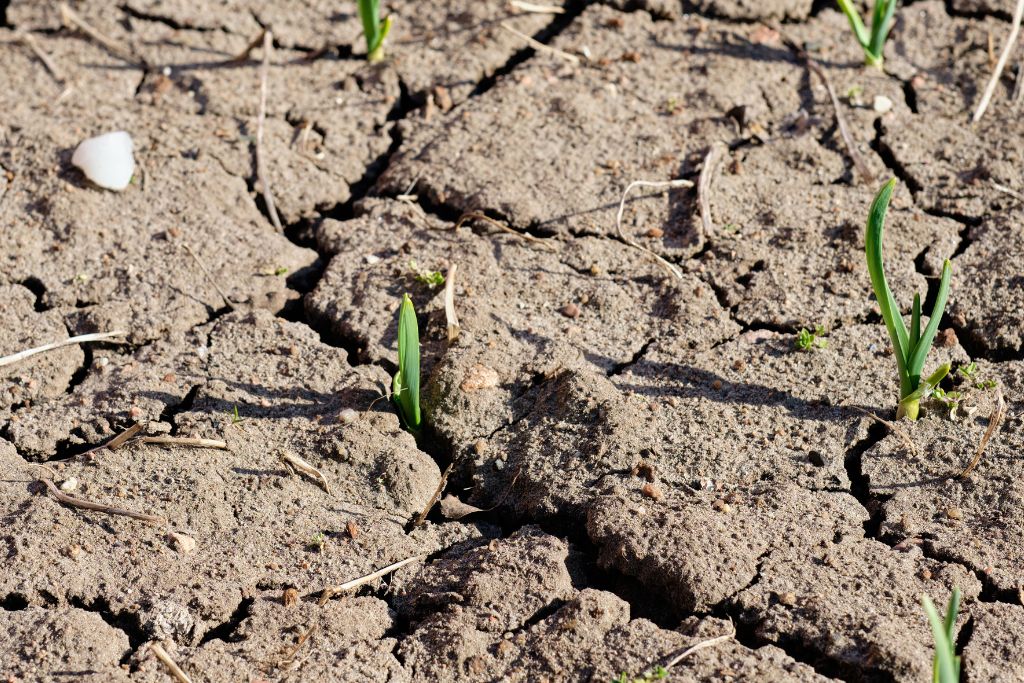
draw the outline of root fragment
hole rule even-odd
[[[968,477],[978,464],[989,442],[998,429],[1006,415],[1006,407],[1001,387],[996,386],[996,404],[990,416],[988,426],[980,441],[974,457],[968,465],[958,476],[961,479]]]
[[[372,582],[398,569],[418,560],[424,559],[426,555],[416,555],[392,564],[374,572],[342,584],[327,587],[322,592],[317,604],[322,606],[335,595],[351,590]]]
[[[50,478],[42,478],[37,481],[45,485],[49,493],[59,502],[73,507],[100,512],[107,514],[124,516],[149,523],[166,523],[165,519],[150,514],[136,512],[113,506],[106,505],[67,495],[61,491]]]
[[[321,485],[328,495],[332,495],[327,479],[319,470],[298,456],[290,453],[283,453],[280,457],[283,462],[292,469],[308,476]]]
[[[622,222],[627,196],[634,187],[645,187],[657,189],[666,189],[688,187],[693,187],[693,183],[685,179],[675,179],[668,181],[649,181],[639,180],[631,182],[623,191],[616,217],[616,228],[619,238],[628,245],[645,253],[658,263],[677,279],[682,280],[682,273],[679,268],[648,248],[626,236],[622,228]]]

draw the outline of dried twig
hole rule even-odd
[[[267,178],[263,150],[264,122],[266,117],[267,87],[270,59],[273,46],[272,31],[266,30],[262,34],[263,44],[263,57],[260,74],[260,92],[255,145],[255,160],[257,180],[260,184],[265,205],[273,226],[280,232],[284,231],[278,214],[269,182]]]
[[[99,44],[112,54],[128,62],[143,68],[147,66],[146,62],[91,26],[86,22],[63,1],[58,6],[62,22],[66,26],[74,27],[81,31],[92,40]]]
[[[903,442],[915,457],[920,455],[916,445],[904,431],[895,423],[886,420],[871,412],[856,406],[851,406],[857,411],[885,426]]]
[[[138,443],[171,446],[179,446],[228,450],[228,446],[226,442],[222,440],[199,438],[195,438],[164,436],[145,436],[137,439]]]
[[[297,653],[313,633],[316,629],[317,625],[313,624],[301,634],[295,644],[285,649],[279,658],[269,663],[268,667],[274,669],[282,669],[293,662]]]
[[[322,486],[328,495],[332,495],[329,485],[326,478],[318,469],[311,465],[299,456],[289,453],[282,453],[280,457],[282,461],[295,470],[304,474],[313,479]]]
[[[562,58],[575,65],[579,65],[581,61],[579,57],[540,42],[525,34],[515,29],[503,21],[499,26],[528,43],[529,46],[538,51],[554,55]]]
[[[132,511],[116,507],[85,500],[80,498],[70,496],[61,492],[51,479],[42,477],[39,481],[45,485],[49,492],[58,502],[75,507],[100,512],[107,514],[124,516],[143,521],[154,523],[167,523],[163,518],[152,515]]]
[[[959,478],[967,478],[979,462],[986,447],[1005,417],[1006,412],[1006,408],[1001,387],[996,386],[996,404],[989,418],[989,424],[980,442],[973,458],[966,468],[959,474]]]
[[[322,606],[335,595],[361,586],[372,582],[398,569],[418,560],[424,559],[426,555],[416,555],[392,564],[374,572],[342,584],[325,588],[322,592],[317,605]]]
[[[194,252],[188,244],[183,242],[182,246],[193,259],[211,284],[222,298],[229,309],[234,310],[236,305],[221,288],[212,274]]]
[[[999,80],[1017,40],[1024,15],[1024,0],[1018,0],[1014,14],[1011,31],[1007,42],[1003,49],[995,68],[972,119],[972,123],[977,123],[983,116],[989,104]]]
[[[226,62],[229,63],[243,63],[249,60],[252,52],[264,42],[267,31],[264,29],[237,55]]]
[[[865,164],[861,158],[852,135],[848,129],[841,110],[841,104],[829,79],[823,68],[819,65],[805,52],[801,50],[800,52],[808,68],[816,74],[825,86],[834,109],[836,121],[852,162],[863,178],[869,182],[873,182],[875,176]]]
[[[623,192],[616,217],[616,228],[619,238],[626,244],[647,254],[662,266],[672,275],[678,279],[682,280],[682,273],[679,268],[648,248],[626,236],[622,228],[622,222],[627,196],[634,187],[644,187],[662,189],[693,187],[693,183],[685,179],[676,179],[668,181],[646,181],[640,180],[631,182]]]
[[[526,2],[522,0],[510,0],[509,5],[514,8],[527,13],[556,14],[564,14],[566,10],[562,7],[549,5],[543,5]]]
[[[702,641],[686,649],[682,652],[674,657],[664,665],[665,670],[670,669],[678,664],[687,657],[698,651],[715,646],[728,641],[735,637],[736,633],[735,627],[730,620],[730,632],[719,636]]]
[[[112,332],[94,333],[76,336],[57,342],[51,343],[25,350],[6,356],[0,358],[0,367],[15,363],[37,354],[61,348],[67,346],[89,342],[105,340],[114,337],[126,335],[128,333],[121,331],[110,331]]]
[[[1021,193],[998,183],[993,182],[992,184],[994,189],[998,191],[1008,195],[1020,201],[1024,201],[1024,194]]]
[[[192,683],[191,679],[171,658],[164,648],[158,642],[154,641],[149,644],[149,648],[153,653],[167,668],[172,676],[180,683]]]
[[[430,499],[422,511],[414,521],[413,526],[419,526],[423,524],[427,516],[442,494],[454,465],[454,461],[447,466],[440,479],[438,486]]]
[[[23,31],[16,33],[18,40],[31,50],[44,67],[57,82],[59,85],[64,86],[67,80],[47,53],[42,50],[32,35]]]
[[[551,244],[552,240],[548,239],[539,238],[524,232],[520,232],[498,221],[478,212],[470,212],[462,215],[454,226],[456,230],[469,220],[479,220],[525,240],[542,246],[549,249],[554,248]]]
[[[460,331],[460,327],[454,304],[455,288],[455,280],[458,267],[457,263],[452,263],[448,271],[445,282],[445,290],[444,299],[447,335],[448,344],[453,344]]]
[[[710,195],[711,184],[718,160],[718,156],[721,151],[721,145],[713,143],[705,157],[697,185],[697,195],[700,208],[702,229],[704,239],[708,239],[714,235],[715,231],[711,216]]]

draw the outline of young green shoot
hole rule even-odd
[[[408,264],[409,268],[412,272],[417,282],[433,288],[441,286],[445,283],[445,276],[439,271],[430,271],[419,268],[415,260],[410,260]]]
[[[380,15],[380,0],[358,0],[358,9],[364,32],[367,48],[367,61],[372,62],[378,62],[384,59],[384,42],[390,30],[392,21],[390,16],[385,17],[382,22]]]
[[[411,298],[405,293],[400,307],[398,316],[398,370],[393,377],[392,390],[392,399],[395,403],[406,428],[413,433],[419,432],[421,421],[419,397],[420,379],[420,348],[417,318]]]
[[[884,45],[891,27],[894,13],[898,0],[875,0],[871,20],[870,30],[865,25],[855,5],[853,0],[837,0],[839,7],[846,16],[858,42],[864,51],[866,64],[880,69],[883,64]]]
[[[952,270],[948,258],[944,263],[935,302],[926,327],[921,330],[921,299],[919,294],[914,295],[910,331],[906,327],[900,309],[889,287],[885,276],[882,257],[882,245],[885,216],[897,181],[894,177],[880,189],[870,208],[866,231],[866,260],[874,292],[893,346],[900,382],[900,401],[896,419],[905,416],[912,420],[917,420],[921,400],[929,397],[951,368],[946,363],[923,381],[921,375],[925,359],[935,337],[948,297]]]
[[[796,348],[802,351],[809,351],[815,348],[827,348],[828,344],[826,337],[827,333],[823,326],[819,324],[815,326],[812,331],[802,328],[799,330],[795,344]]]
[[[635,677],[629,675],[625,672],[621,672],[618,677],[612,679],[611,683],[650,683],[654,681],[660,681],[666,679],[669,673],[667,669],[661,666],[656,666],[653,670],[645,672],[639,676]]]
[[[930,597],[922,594],[922,604],[927,615],[935,643],[935,654],[933,658],[933,683],[958,683],[960,671],[960,657],[955,654],[955,623],[958,612],[961,595],[959,588],[954,588],[948,603],[944,620],[939,614]]]

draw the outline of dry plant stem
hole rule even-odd
[[[579,65],[581,60],[576,56],[571,54],[544,44],[521,32],[513,28],[503,21],[500,26],[507,31],[525,41],[529,46],[538,51],[554,55],[564,59],[575,65]]]
[[[1007,42],[1003,49],[995,68],[977,108],[972,118],[972,123],[977,123],[983,116],[989,104],[999,80],[1017,40],[1024,15],[1024,0],[1018,0],[1015,10],[1010,34]]]
[[[564,14],[566,9],[556,6],[535,4],[521,0],[510,0],[509,5],[514,8],[527,13],[558,14]]]
[[[424,559],[427,555],[416,555],[392,564],[374,572],[345,583],[325,588],[321,594],[318,603],[319,607],[323,605],[336,594],[351,590],[372,582],[398,569],[418,560]]]
[[[125,331],[110,331],[112,332],[94,333],[80,335],[58,342],[51,343],[25,350],[6,356],[0,358],[0,367],[15,363],[37,354],[61,348],[67,346],[89,342],[105,340],[114,337],[127,335]]]
[[[277,660],[271,663],[271,667],[278,669],[282,669],[293,662],[297,653],[317,628],[315,623],[302,633],[294,645],[284,650],[284,654]]]
[[[705,239],[709,239],[714,235],[715,231],[711,216],[710,195],[711,185],[721,149],[719,143],[713,143],[710,148],[704,160],[701,172],[698,181],[698,199],[701,215],[701,223]]]
[[[229,309],[234,310],[235,308],[234,304],[224,291],[221,288],[211,273],[194,252],[187,243],[182,243],[182,246],[193,259],[211,284],[222,298]]]
[[[100,512],[107,514],[125,516],[142,521],[153,523],[166,523],[165,519],[152,515],[131,511],[70,496],[62,493],[50,478],[43,478],[38,480],[45,484],[49,492],[58,502],[78,508]]]
[[[324,476],[320,471],[298,456],[289,453],[285,453],[280,456],[282,461],[296,470],[308,476],[321,485],[328,495],[332,495],[327,479]]]
[[[671,659],[664,667],[667,670],[677,665],[687,657],[698,651],[715,646],[728,641],[735,637],[736,633],[735,627],[731,625],[731,631],[727,633],[698,643],[688,648]]]
[[[460,331],[460,327],[456,312],[454,302],[455,290],[455,283],[458,267],[456,263],[452,263],[447,274],[445,281],[445,290],[444,301],[448,343],[453,344]]]
[[[272,31],[265,30],[262,37],[263,41],[263,57],[260,74],[260,92],[255,145],[255,156],[257,180],[260,184],[266,208],[272,223],[278,232],[283,232],[283,228],[279,218],[271,189],[267,177],[263,150],[264,122],[266,117],[267,87],[270,60],[273,44]]]
[[[114,41],[103,34],[84,21],[80,16],[69,7],[67,3],[61,2],[58,7],[63,25],[74,27],[81,31],[91,39],[99,44],[115,56],[135,65],[143,67],[148,67],[145,61],[132,54],[129,50],[123,48]]]
[[[419,526],[423,524],[430,511],[437,502],[443,492],[454,465],[454,461],[447,466],[441,477],[438,485],[434,493],[422,511],[414,521],[413,526]]]
[[[1015,114],[1017,112],[1024,97],[1024,60],[1018,61],[1017,70],[1013,92],[1011,97],[1012,101],[1012,110]]]
[[[906,433],[895,423],[886,420],[873,413],[858,407],[853,407],[858,411],[886,427],[899,438],[915,457],[919,455],[919,451],[914,443]]]
[[[998,191],[1008,195],[1020,201],[1024,201],[1024,194],[1016,191],[1011,188],[1002,185],[998,183],[993,183],[993,188]]]
[[[192,683],[192,679],[174,662],[166,651],[159,643],[154,641],[149,644],[149,648],[157,658],[166,666],[172,677],[181,683]]]
[[[17,37],[25,46],[29,48],[59,85],[66,85],[66,79],[48,54],[41,49],[31,34],[24,32],[17,32]]]
[[[249,60],[252,52],[264,42],[265,36],[267,31],[264,29],[236,56],[227,61],[227,63],[242,63]]]
[[[996,387],[996,405],[989,419],[989,424],[980,442],[973,458],[966,468],[959,474],[959,478],[964,478],[968,477],[978,464],[989,442],[999,427],[1005,417],[1006,412],[1006,408],[1001,387]]]
[[[141,423],[136,422],[124,431],[114,437],[103,446],[100,448],[104,447],[110,450],[116,450],[122,446],[143,429],[144,425]]]
[[[508,233],[519,237],[530,242],[541,245],[546,248],[552,249],[554,248],[551,244],[552,240],[539,238],[527,233],[520,232],[498,221],[478,212],[471,212],[462,215],[457,222],[454,228],[456,230],[469,220],[478,220],[498,228]]]
[[[829,79],[824,69],[806,54],[802,52],[807,67],[817,75],[825,86],[834,109],[836,119],[841,135],[848,150],[851,160],[858,171],[867,182],[874,182],[874,175],[867,167],[859,155],[852,135],[848,129],[841,110],[841,104]]]
[[[640,180],[631,182],[623,191],[616,217],[616,228],[619,238],[626,244],[647,254],[677,279],[682,280],[682,273],[677,266],[671,263],[650,249],[626,236],[622,228],[622,222],[627,196],[634,187],[645,187],[659,189],[667,189],[687,187],[693,187],[693,182],[683,179],[676,179],[668,181],[646,181]]]
[[[179,446],[228,450],[227,442],[221,440],[198,438],[175,437],[165,436],[146,436],[138,439],[138,443],[171,446]]]

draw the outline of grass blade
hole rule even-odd
[[[838,5],[846,16],[857,40],[866,51],[870,43],[870,41],[867,30],[856,8],[850,0],[837,0]]]
[[[909,350],[912,355],[918,344],[920,339],[920,329],[921,307],[920,295],[915,292],[912,311],[912,321],[909,342]]]
[[[922,603],[928,618],[935,644],[935,652],[933,668],[933,682],[938,683],[957,683],[959,678],[957,671],[955,659],[955,648],[950,634],[951,630],[947,629],[943,619],[939,615],[932,601],[927,595],[922,595]],[[958,590],[953,594],[958,599]]]
[[[405,293],[399,312],[398,331],[398,360],[399,368],[393,379],[393,399],[397,404],[406,427],[412,431],[418,431],[421,421],[419,397],[420,381],[420,356],[418,326],[415,310],[411,298]]]
[[[908,373],[912,376],[919,376],[924,364],[925,358],[935,336],[948,299],[952,271],[950,262],[947,258],[943,265],[942,274],[936,300],[932,310],[928,324],[922,334],[919,342],[907,362]]]
[[[876,0],[871,27],[871,38],[867,50],[873,60],[872,65],[880,66],[883,62],[884,45],[892,25],[892,21],[898,0]]]
[[[897,180],[893,177],[880,189],[870,207],[865,237],[867,264],[874,292],[883,318],[893,344],[901,382],[901,396],[905,396],[913,391],[916,387],[910,385],[907,363],[909,348],[909,336],[899,308],[887,283],[884,272],[882,256],[882,237],[885,217]]]

